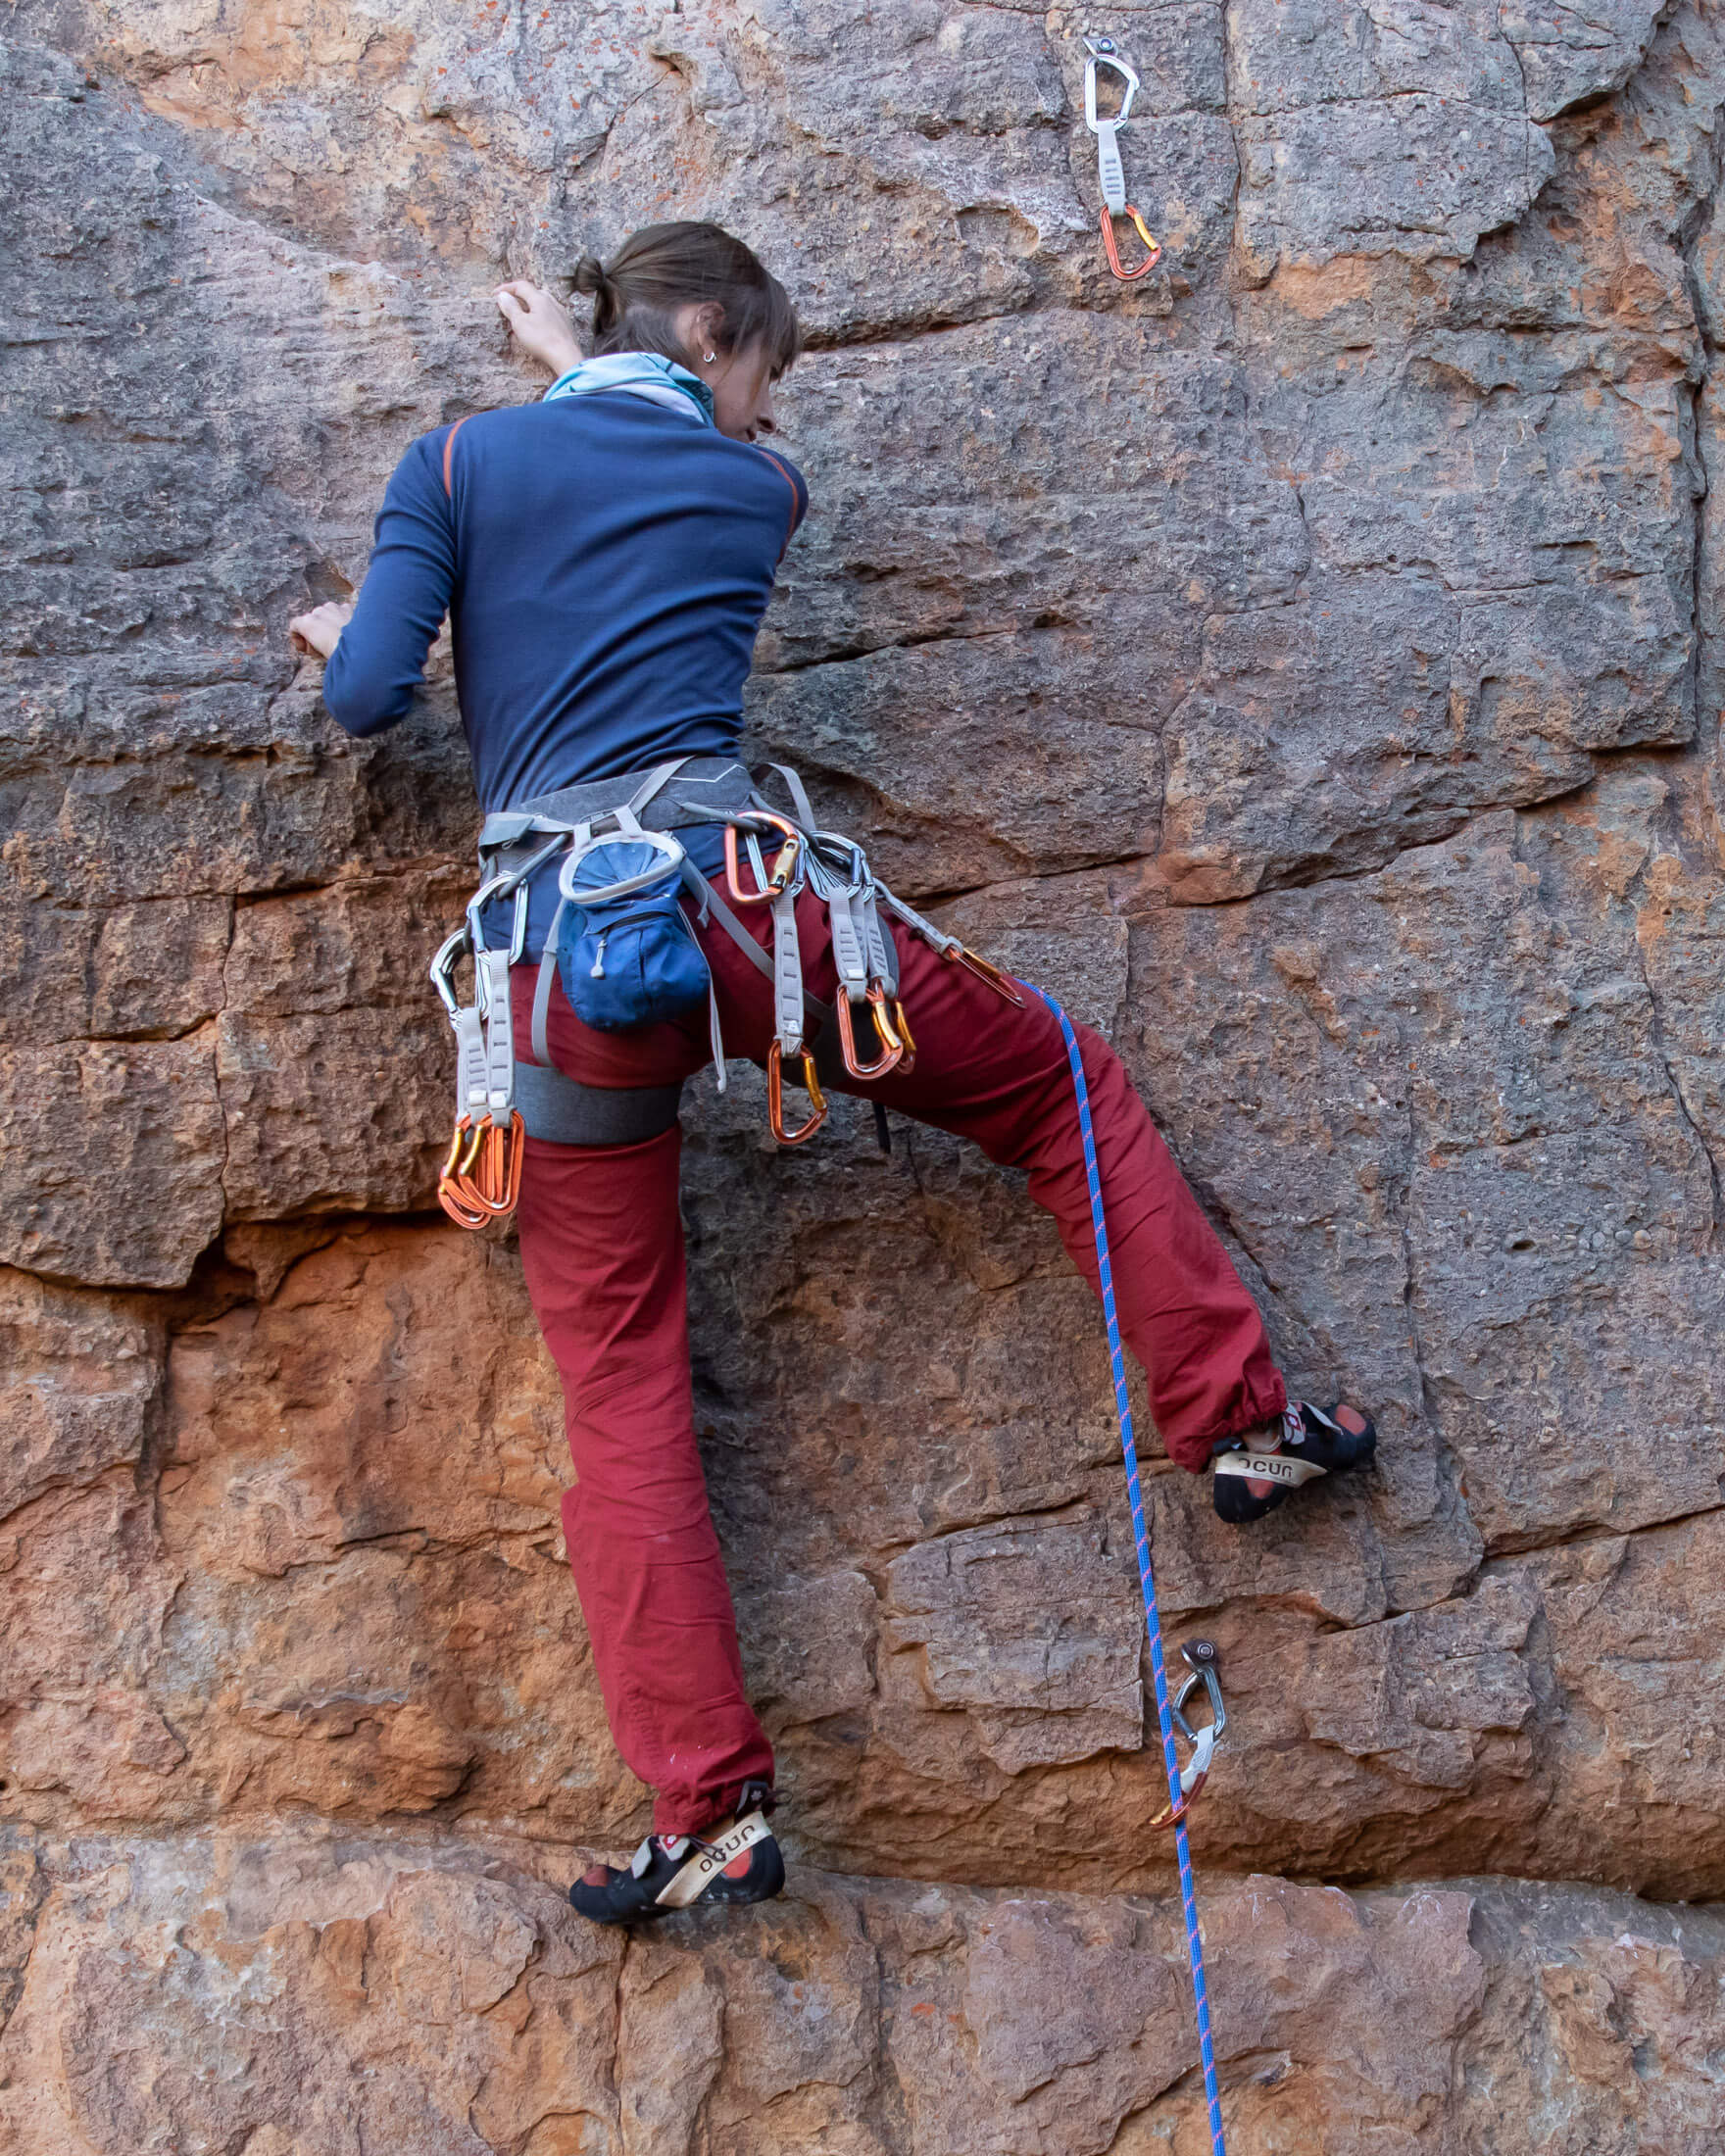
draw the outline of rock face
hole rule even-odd
[[[787,278],[813,335],[782,415],[815,500],[762,640],[750,741],[796,761],[891,880],[1112,1037],[1262,1304],[1296,1389],[1374,1403],[1383,1471],[1234,1535],[1145,1439],[1167,1636],[1218,1642],[1230,1737],[1194,1826],[1231,2146],[1711,2152],[1725,2101],[1725,1922],[1691,1903],[1724,1895],[1725,923],[1716,356],[1725,338],[1725,51],[1713,10],[1355,9],[1336,0],[1164,5],[1105,20],[1145,81],[1121,150],[1166,265],[1128,288],[1102,262],[1077,13],[954,6],[652,5],[15,0],[4,53],[6,579],[0,592],[6,885],[0,1316],[8,1349],[0,1653],[0,2147],[10,2156],[576,2155],[1187,2156],[1207,2145],[1133,1568],[1100,1321],[1017,1185],[935,1134],[903,1130],[890,1159],[846,1107],[811,1152],[775,1153],[755,1078],[690,1096],[686,1181],[699,1409],[754,1690],[779,1748],[793,1892],[748,1921],[698,1920],[624,1947],[578,1925],[558,1892],[586,1850],[629,1845],[645,1807],[611,1748],[560,1541],[561,1407],[507,1234],[463,1237],[430,1208],[450,1051],[422,967],[464,897],[475,814],[446,672],[397,735],[348,742],[284,643],[287,614],[359,582],[383,479],[417,432],[527,395],[487,295],[667,214],[730,222]]]

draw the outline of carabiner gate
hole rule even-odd
[[[732,903],[742,906],[769,904],[790,887],[798,871],[804,844],[803,834],[789,820],[769,811],[743,811],[725,827],[724,848],[726,878]],[[737,841],[740,830],[747,841],[751,867],[756,877],[755,889],[746,889],[741,880]],[[765,869],[757,830],[765,835],[777,834],[782,841],[771,870]]]
[[[914,1040],[911,1030],[902,998],[895,996],[892,1000],[893,1024],[903,1043],[903,1054],[897,1067],[902,1075],[908,1075],[913,1070],[916,1052]]]
[[[906,1054],[906,1045],[895,1027],[884,983],[877,980],[868,986],[863,1000],[871,1013],[882,1052],[877,1060],[866,1065],[859,1062],[855,1035],[855,1004],[842,988],[834,1003],[844,1066],[851,1076],[863,1081],[884,1077],[902,1064]]]
[[[783,1050],[776,1037],[769,1048],[767,1068],[768,1115],[771,1132],[777,1142],[788,1147],[802,1144],[813,1136],[825,1119],[828,1111],[826,1101],[819,1085],[812,1053],[806,1046],[795,1052],[800,1055],[802,1081],[812,1102],[812,1111],[807,1121],[795,1132],[786,1131],[783,1112]]]

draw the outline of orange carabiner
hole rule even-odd
[[[988,961],[957,941],[943,949],[943,956],[950,961],[959,963],[1015,1007],[1024,1008],[1023,999],[1010,979]]]
[[[518,1204],[524,1160],[524,1140],[526,1135],[524,1121],[519,1111],[513,1111],[508,1132],[499,1134],[505,1152],[502,1200],[498,1210],[511,1213]]]
[[[466,1174],[457,1165],[464,1149],[470,1149],[474,1136],[470,1117],[463,1116],[457,1122],[449,1152],[438,1180],[437,1193],[439,1203],[451,1219],[466,1228],[476,1229],[483,1226],[488,1214],[473,1202]]]
[[[477,1230],[483,1227],[491,1216],[487,1212],[470,1209],[464,1204],[452,1186],[440,1183],[437,1194],[440,1206],[452,1220],[465,1229]]]
[[[455,1178],[458,1173],[458,1161],[471,1130],[471,1119],[466,1115],[457,1119],[450,1149],[439,1178],[440,1185]]]
[[[1119,281],[1133,281],[1146,275],[1160,260],[1162,252],[1160,244],[1149,230],[1140,213],[1128,203],[1122,213],[1131,220],[1148,252],[1146,260],[1130,270],[1122,269],[1113,227],[1113,214],[1106,205],[1101,212],[1101,226],[1110,270]]]
[[[814,1135],[828,1114],[827,1103],[818,1082],[813,1055],[806,1046],[799,1051],[802,1068],[802,1081],[812,1102],[812,1112],[805,1124],[795,1132],[788,1132],[784,1126],[782,1052],[780,1043],[775,1039],[770,1046],[767,1064],[768,1114],[772,1134],[777,1142],[787,1147],[802,1144]]]
[[[894,1025],[903,1043],[903,1053],[898,1068],[901,1074],[909,1074],[914,1067],[916,1050],[902,999],[895,996],[892,1003]]]
[[[841,1051],[846,1070],[855,1078],[865,1080],[883,1077],[899,1066],[905,1056],[905,1045],[894,1028],[884,986],[878,981],[867,988],[865,1000],[872,1015],[883,1053],[875,1062],[864,1065],[858,1060],[854,1027],[854,1006],[849,996],[841,990],[835,1001]]]
[[[438,1186],[438,1200],[450,1217],[465,1227],[478,1228],[489,1218],[506,1216],[518,1203],[524,1153],[524,1124],[518,1110],[506,1130],[494,1124],[488,1115],[475,1125],[466,1116],[459,1121]]]
[[[733,822],[725,826],[724,851],[727,886],[733,903],[742,906],[769,904],[783,893],[794,876],[803,842],[801,833],[787,820],[765,811],[749,811],[750,823],[745,827]],[[738,851],[738,831],[758,824],[782,834],[782,845],[764,885],[749,891],[742,886]]]
[[[1155,1832],[1172,1828],[1186,1818],[1204,1789],[1208,1779],[1209,1769],[1208,1765],[1195,1775],[1189,1788],[1182,1785],[1182,1795],[1177,1803],[1171,1799],[1155,1818],[1148,1823],[1149,1831]]]
[[[1171,1829],[1185,1819],[1204,1785],[1202,1778],[1190,1792],[1184,1794],[1178,1804],[1170,1802],[1148,1824],[1148,1831],[1155,1832]]]
[[[484,1145],[479,1158],[477,1178],[469,1178],[462,1195],[482,1206],[488,1214],[501,1218],[514,1210],[518,1200],[522,1165],[524,1127],[519,1111],[514,1111],[507,1129],[499,1127],[488,1117],[484,1120]]]

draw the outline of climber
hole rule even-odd
[[[390,478],[358,604],[318,606],[289,624],[296,644],[325,657],[325,703],[351,735],[373,735],[407,713],[446,611],[452,619],[457,686],[480,799],[502,832],[495,858],[525,861],[486,904],[513,967],[502,976],[519,1078],[562,1085],[575,1120],[525,1127],[517,1213],[525,1283],[563,1383],[576,1485],[564,1499],[567,1542],[611,1727],[622,1759],[655,1792],[653,1830],[625,1871],[599,1865],[569,1890],[576,1909],[602,1923],[634,1923],[677,1907],[753,1902],[780,1890],[784,1868],[769,1827],[774,1756],[745,1697],[734,1617],[694,1434],[678,1185],[680,1085],[709,1061],[717,1027],[728,1053],[769,1065],[778,1048],[771,916],[792,913],[813,1012],[839,997],[830,915],[776,856],[777,903],[727,906],[719,897],[727,823],[748,837],[789,826],[739,808],[751,781],[736,760],[743,684],[779,563],[809,505],[803,476],[774,447],[774,385],[799,355],[802,333],[786,293],[741,242],[711,223],[673,222],[636,231],[608,265],[583,257],[572,281],[594,303],[591,358],[555,298],[521,281],[495,294],[518,346],[555,375],[541,403],[472,416],[416,440]],[[1262,1518],[1302,1482],[1365,1463],[1376,1440],[1364,1414],[1291,1402],[1256,1308],[1112,1052],[1080,1028],[1120,1315],[1168,1455],[1194,1473],[1215,1466],[1214,1508],[1233,1524]],[[923,922],[923,934],[888,930],[902,1041],[870,993],[880,1055],[866,1065],[850,1032],[839,1066],[820,1023],[803,1076],[818,1108],[820,1058],[829,1084],[978,1143],[993,1160],[1020,1167],[1094,1290],[1099,1284],[1086,1174],[1064,1039],[1051,1010]],[[714,907],[688,901],[674,928],[698,943],[713,1004],[672,1020],[606,1031],[577,1017],[558,956],[557,818],[641,800],[675,770],[676,836]]]

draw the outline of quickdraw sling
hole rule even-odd
[[[1111,37],[1087,30],[1082,34],[1087,53],[1084,81],[1085,121],[1097,139],[1099,184],[1102,195],[1101,229],[1110,270],[1119,281],[1136,281],[1157,267],[1163,251],[1138,210],[1128,201],[1123,164],[1117,140],[1118,131],[1126,125],[1141,82]],[[1145,259],[1129,270],[1121,266],[1113,221],[1119,217],[1129,218],[1147,251]],[[1103,117],[1098,110],[1098,70],[1107,70],[1121,80],[1121,104],[1113,117]]]

